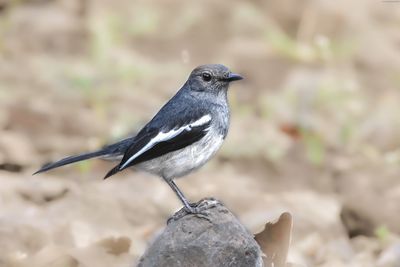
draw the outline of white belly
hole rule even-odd
[[[135,167],[141,170],[169,179],[177,178],[185,175],[197,169],[206,163],[216,152],[220,147],[224,139],[222,135],[217,135],[212,132],[208,132],[201,140],[189,146],[154,159],[136,165]]]

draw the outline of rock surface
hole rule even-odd
[[[180,210],[169,220],[166,228],[154,241],[149,247],[139,262],[138,266],[142,267],[153,266],[195,266],[199,267],[218,266],[244,266],[248,267],[255,266],[262,266],[262,253],[252,234],[244,227],[228,209],[219,202],[213,199],[204,199],[196,204],[205,214],[187,214],[184,209]]]

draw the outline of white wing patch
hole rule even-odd
[[[119,169],[120,170],[124,169],[131,162],[136,158],[145,152],[153,147],[158,143],[169,140],[175,137],[184,131],[190,131],[192,127],[198,127],[207,123],[211,121],[211,116],[208,114],[203,116],[199,119],[193,122],[188,125],[183,126],[177,129],[173,129],[166,133],[162,132],[159,133],[152,139],[141,149],[127,160]]]
[[[205,115],[198,120],[194,122],[189,125],[191,127],[197,127],[203,125],[207,123],[211,120],[211,116],[208,114],[206,115]]]

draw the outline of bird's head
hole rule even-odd
[[[190,90],[198,92],[210,92],[215,93],[226,92],[229,86],[230,82],[240,80],[244,78],[237,74],[231,72],[228,68],[223,65],[219,64],[209,64],[207,65],[202,65],[198,67],[193,70],[189,77],[188,82],[190,86]]]

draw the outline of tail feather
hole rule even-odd
[[[100,157],[111,158],[123,155],[130,145],[134,142],[134,138],[127,138],[116,143],[108,145],[97,151],[87,153],[68,157],[52,163],[47,164],[33,174],[33,175],[44,172],[59,167],[73,163],[85,160],[92,158]],[[118,165],[113,172],[110,171],[106,178],[120,171]]]
[[[55,162],[44,165],[44,166],[33,174],[34,175],[40,173],[45,172],[52,169],[66,165],[77,162],[85,160],[96,157],[102,156],[108,154],[108,150],[98,150],[100,151],[91,152],[79,155],[73,156],[68,157]]]

